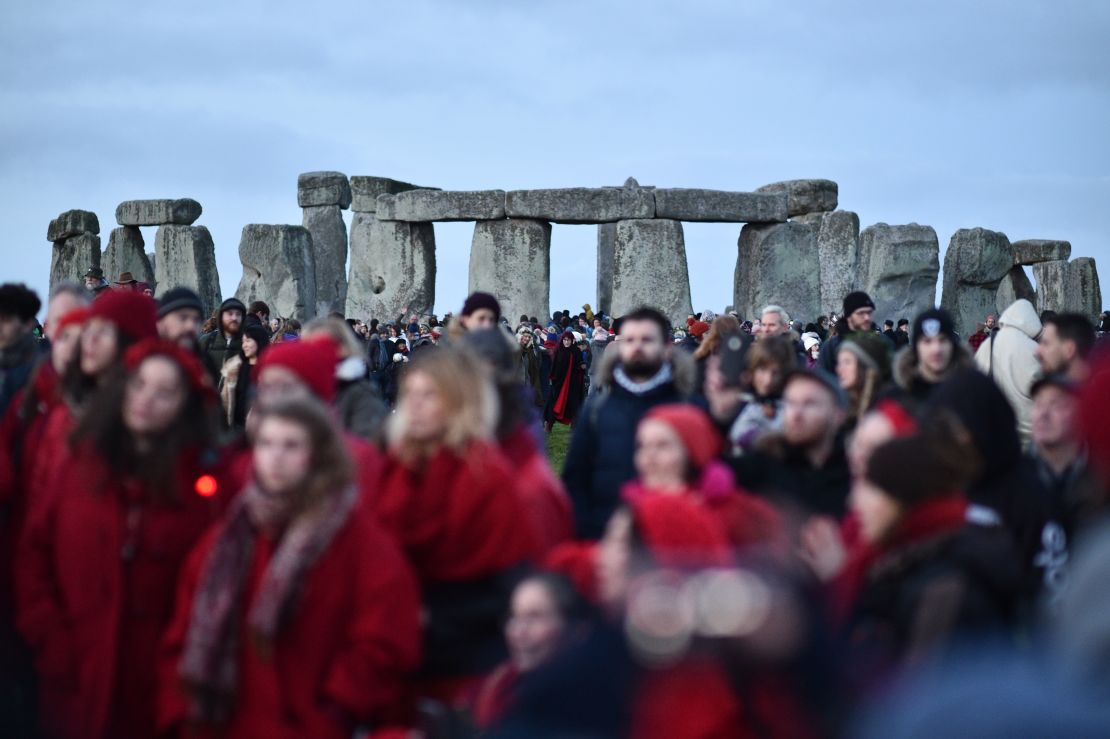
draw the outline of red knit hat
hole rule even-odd
[[[892,427],[896,438],[909,436],[917,432],[918,424],[911,414],[900,404],[894,400],[884,399],[877,404],[875,410],[886,418]]]
[[[631,500],[629,504],[636,527],[653,559],[662,566],[680,568],[726,566],[733,564],[728,540],[718,520],[698,503],[682,496],[653,495]]]
[[[656,420],[667,424],[678,434],[689,458],[695,467],[700,470],[719,455],[724,447],[721,436],[706,413],[694,405],[675,403],[658,406],[652,409],[645,415],[644,420]]]
[[[132,372],[146,359],[152,356],[163,356],[176,363],[182,370],[190,387],[211,402],[216,399],[216,392],[205,369],[195,355],[181,348],[177,344],[159,339],[146,339],[130,347],[124,354],[123,364],[128,373]]]
[[[52,337],[58,336],[64,329],[70,326],[79,326],[85,323],[89,316],[89,308],[85,306],[72,309],[65,314],[52,326],[47,326]]]
[[[88,319],[101,318],[114,324],[120,333],[136,341],[157,337],[157,305],[152,298],[141,293],[122,290],[105,290],[96,297],[89,308]]]
[[[710,331],[710,324],[703,321],[696,321],[689,325],[689,333],[695,337],[701,337]]]
[[[260,357],[258,363],[259,378],[266,368],[273,366],[284,367],[296,375],[315,395],[326,403],[333,402],[337,391],[336,368],[339,358],[339,347],[331,337],[321,335],[310,339],[276,344],[270,346]]]

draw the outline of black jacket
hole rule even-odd
[[[227,340],[221,328],[200,337],[198,344],[201,359],[209,373],[214,385],[218,387],[222,369],[226,360],[238,355],[241,349],[241,335],[236,335]]]
[[[791,507],[799,508],[806,514],[828,515],[839,518],[845,514],[851,482],[843,438],[838,436],[831,454],[821,467],[814,468],[801,449],[786,442],[778,433],[762,439],[753,453],[729,459],[738,484],[759,495]]]

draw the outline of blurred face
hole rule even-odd
[[[70,325],[52,337],[51,352],[51,360],[54,370],[60,375],[76,354],[83,328],[81,325]]]
[[[596,562],[599,595],[602,603],[611,609],[619,609],[624,603],[628,588],[631,551],[632,517],[627,509],[618,509],[609,520],[604,536],[599,545]]]
[[[953,344],[943,334],[931,337],[923,337],[917,342],[916,347],[919,368],[927,380],[934,381],[939,379],[950,365],[954,350]]]
[[[310,390],[295,373],[284,367],[278,366],[270,366],[263,369],[258,378],[256,402],[262,407],[275,400],[297,397],[305,397],[313,395]]]
[[[32,329],[32,322],[25,321],[14,315],[0,315],[0,349],[6,349],[12,347]]]
[[[786,327],[781,315],[776,312],[768,312],[761,315],[761,325],[762,323],[761,333],[764,337],[775,336],[783,333]]]
[[[640,481],[646,488],[677,492],[684,489],[687,465],[687,454],[679,436],[668,424],[658,420],[646,419],[640,423],[637,430],[634,463]]]
[[[159,319],[157,326],[160,337],[184,347],[192,346],[199,336],[203,321],[200,311],[192,308],[183,308],[167,314]]]
[[[1038,341],[1038,345],[1034,354],[1040,363],[1045,374],[1065,372],[1076,354],[1075,342],[1061,341],[1055,325],[1047,322],[1044,326]]]
[[[221,316],[221,324],[223,329],[226,333],[233,334],[237,333],[240,329],[243,319],[243,312],[238,309],[230,309],[222,311]]]
[[[846,317],[846,321],[851,331],[857,331],[870,330],[873,317],[873,309],[869,307],[863,307],[854,311]]]
[[[863,477],[867,463],[872,453],[878,446],[894,437],[894,428],[886,417],[882,413],[873,412],[865,415],[858,423],[847,449],[848,459],[853,478],[858,479]]]
[[[270,318],[269,325],[271,332],[277,332],[281,325],[281,321],[276,318]]]
[[[773,394],[781,381],[782,375],[781,368],[772,363],[759,366],[753,371],[752,378],[752,387],[755,394],[761,397],[766,397]]]
[[[988,315],[985,322],[985,326],[988,331],[994,328],[996,319],[994,315]]]
[[[850,495],[849,505],[858,517],[862,537],[868,544],[875,544],[884,540],[894,529],[902,513],[902,506],[876,486],[863,477],[854,483]]]
[[[102,318],[92,318],[86,323],[82,332],[80,343],[81,353],[81,371],[87,375],[94,376],[99,375],[109,368],[116,360],[118,352],[118,331],[114,324]]]
[[[100,286],[100,280],[90,277],[85,277],[84,281],[86,289],[91,291],[95,289]]]
[[[752,322],[751,330],[751,334],[757,337],[757,338],[762,335],[762,322],[760,319],[756,319],[756,320]]]
[[[783,398],[783,433],[789,443],[804,446],[820,443],[835,433],[842,420],[842,413],[828,390],[815,380],[799,379],[789,383],[784,391]]]
[[[562,339],[562,345],[565,347],[570,348],[574,342],[572,337],[568,336],[564,336]]]
[[[528,332],[523,332],[519,337],[519,341],[520,345],[526,348],[531,346],[532,342],[532,334]]]
[[[124,426],[134,434],[140,436],[160,433],[168,429],[178,417],[187,399],[187,387],[180,368],[170,359],[160,356],[152,356],[143,361],[128,378],[123,399],[122,414]]]
[[[497,323],[497,317],[493,310],[486,308],[481,308],[466,316],[460,316],[460,320],[464,328],[468,330],[477,330],[495,327]]]
[[[447,428],[446,408],[442,394],[430,376],[423,372],[409,374],[405,381],[398,399],[398,406],[403,409],[408,421],[407,435],[411,440],[422,442],[434,442],[442,437]]]
[[[242,339],[242,351],[245,357],[249,359],[258,357],[258,344],[250,335],[244,335]]]
[[[815,344],[810,347],[809,352],[809,356],[813,359],[818,359],[820,352],[820,344]]]
[[[617,345],[619,349],[621,363],[625,371],[632,377],[646,379],[658,372],[667,357],[667,350],[670,345],[664,341],[663,333],[658,325],[648,319],[640,321],[627,321],[621,326],[620,340]]]
[[[522,673],[534,669],[546,661],[556,649],[564,631],[565,623],[546,587],[534,581],[526,581],[516,588],[512,597],[511,616],[505,628],[506,639],[514,666]]]
[[[841,387],[847,390],[856,387],[860,378],[860,367],[858,358],[851,351],[837,351],[836,372]]]
[[[276,495],[291,493],[303,485],[308,476],[312,459],[311,441],[307,430],[300,425],[287,419],[268,417],[261,422],[256,432],[253,450],[253,467],[256,480],[263,490]]]
[[[50,339],[54,339],[53,328],[61,318],[73,310],[82,306],[85,303],[69,293],[60,293],[50,300],[46,316],[46,322],[44,328],[45,335]]]
[[[1050,385],[1040,389],[1033,401],[1031,420],[1032,438],[1035,445],[1042,448],[1054,447],[1076,441],[1076,431],[1077,399],[1065,390]]]

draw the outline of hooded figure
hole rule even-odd
[[[555,422],[572,425],[582,404],[585,391],[585,373],[586,369],[581,350],[577,347],[574,332],[565,330],[558,345],[555,349],[551,374],[551,394],[545,413],[545,424],[549,431]]]
[[[999,321],[999,330],[983,341],[975,355],[975,362],[978,368],[989,375],[997,383],[1012,406],[1017,417],[1019,435],[1023,444],[1027,444],[1030,438],[1032,405],[1031,386],[1041,368],[1036,358],[1037,340],[1042,328],[1040,320],[1034,307],[1028,300],[1021,299],[1016,301],[1003,312]]]

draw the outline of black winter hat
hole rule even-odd
[[[0,315],[14,316],[24,322],[29,321],[35,317],[41,307],[41,301],[35,292],[22,283],[7,283],[0,286]]]
[[[875,371],[883,381],[888,380],[891,374],[890,344],[888,340],[873,332],[861,331],[847,334],[839,345],[837,351],[849,351],[858,358],[861,363]]]
[[[954,344],[959,344],[956,334],[954,322],[950,314],[942,308],[935,308],[923,312],[914,319],[911,331],[911,338],[914,346],[923,338],[944,335]]]
[[[497,298],[489,293],[478,291],[468,296],[462,308],[461,315],[466,316],[470,315],[480,309],[490,309],[495,315],[495,320],[500,320],[501,316],[501,308]]]
[[[245,315],[247,314],[247,310],[245,304],[235,297],[230,297],[223,301],[220,306],[220,314],[227,310],[240,310]]]
[[[181,309],[194,309],[204,315],[204,307],[198,295],[192,290],[186,287],[179,286],[171,289],[164,293],[159,301],[157,314],[159,318]]]
[[[850,315],[860,308],[868,308],[875,309],[875,304],[867,293],[862,291],[853,291],[844,297],[842,315],[846,317]]]

